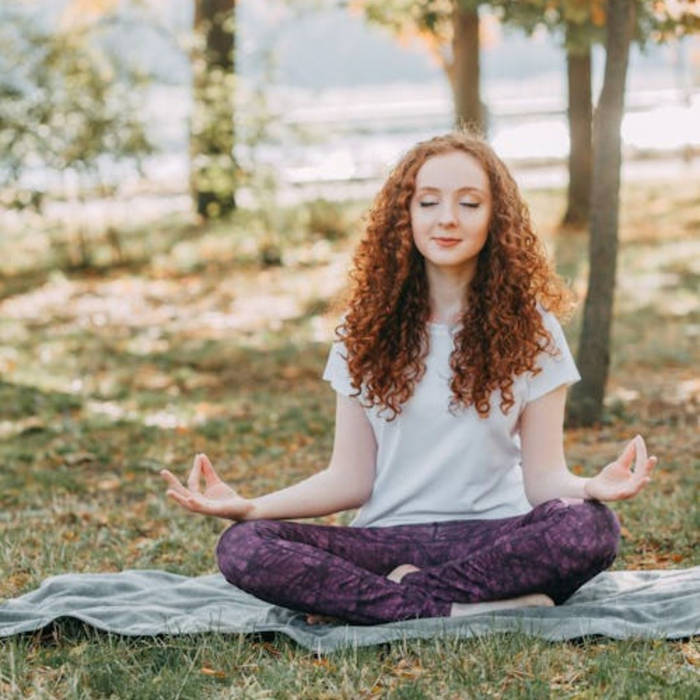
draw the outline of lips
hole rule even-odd
[[[443,247],[452,247],[456,245],[461,242],[461,239],[449,238],[435,237],[433,239],[438,246]]]

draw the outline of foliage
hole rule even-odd
[[[42,29],[35,17],[11,8],[1,8],[0,13],[0,42],[4,48],[0,64],[0,186],[18,185],[22,180],[49,170],[64,175],[71,171],[83,180],[83,185],[94,185],[101,175],[105,154],[114,162],[132,160],[139,164],[140,158],[154,150],[139,116],[142,91],[147,81],[145,75],[118,62],[116,58],[101,48],[96,34],[85,28],[51,32]]]
[[[235,194],[237,183],[237,167],[234,160],[234,111],[235,79],[234,48],[236,29],[234,0],[196,0],[195,5],[195,18],[190,49],[190,58],[193,76],[193,103],[190,121],[190,179],[197,212],[206,218],[216,218],[229,214],[235,207]]]
[[[350,0],[350,8],[365,15],[368,21],[387,28],[393,34],[403,41],[419,38],[444,65],[450,62],[450,43],[452,39],[451,16],[456,3],[469,10],[488,5],[504,24],[519,28],[530,34],[542,26],[560,36],[563,44],[569,49],[580,52],[594,43],[604,43],[607,6],[606,0],[522,0],[516,3],[509,0],[400,0]],[[649,40],[657,42],[692,34],[700,30],[700,9],[694,0],[636,0],[636,24],[634,38],[642,46]]]
[[[607,19],[607,0],[595,0],[586,3],[579,0],[524,0],[516,3],[505,0],[491,0],[490,4],[503,21],[521,28],[530,34],[540,25],[560,36],[566,48],[575,52],[586,50],[591,44],[604,42]],[[694,3],[659,0],[635,0],[635,24],[633,39],[643,47],[649,41],[659,42],[692,33],[700,27],[700,14],[696,8],[691,7]]]
[[[475,9],[481,4],[480,0],[424,0],[417,2],[410,0],[355,0],[349,4],[353,11],[363,13],[369,22],[385,27],[401,41],[408,41],[417,38],[427,46],[432,55],[436,58],[449,74],[452,62],[451,44],[453,36],[453,26],[452,17],[456,2],[460,2],[465,9]]]

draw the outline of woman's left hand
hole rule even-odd
[[[628,443],[618,459],[610,463],[596,476],[590,479],[584,486],[584,492],[587,497],[601,501],[612,501],[633,498],[651,479],[649,475],[658,461],[655,456],[648,457],[645,443],[642,437],[638,435]],[[634,461],[634,472],[631,468]]]

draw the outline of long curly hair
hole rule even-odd
[[[356,397],[365,389],[364,406],[383,406],[392,413],[388,420],[395,419],[425,373],[425,359],[429,351],[429,291],[423,256],[414,245],[409,208],[414,193],[417,172],[428,158],[460,150],[476,159],[484,168],[490,185],[492,208],[486,243],[478,255],[476,272],[466,292],[466,305],[454,337],[454,348],[450,357],[450,413],[473,405],[481,417],[489,416],[491,393],[500,389],[500,409],[506,414],[514,404],[513,387],[515,377],[524,372],[539,373],[534,360],[541,351],[557,352],[544,325],[537,304],[559,316],[567,316],[574,306],[573,295],[553,270],[542,245],[533,230],[528,209],[509,170],[482,138],[457,131],[416,144],[397,164],[376,197],[368,215],[366,230],[356,249],[350,273],[344,321],[335,328],[336,337],[345,343],[349,373]]]

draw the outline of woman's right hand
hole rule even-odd
[[[169,485],[166,494],[185,508],[193,512],[216,516],[237,521],[244,520],[253,508],[253,502],[238,495],[235,490],[224,483],[216,473],[209,459],[203,453],[195,456],[193,466],[187,479],[187,487],[183,486],[177,478],[170,471],[163,469],[160,473]],[[200,480],[204,479],[204,491],[200,487]]]

